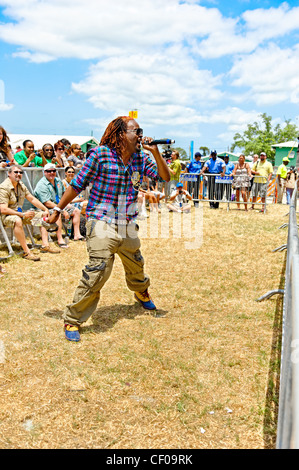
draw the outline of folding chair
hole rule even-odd
[[[5,243],[8,249],[8,253],[9,252],[7,257],[4,257],[0,258],[0,261],[2,261],[6,260],[14,255],[15,255],[15,253],[12,247],[8,236],[6,230],[3,225],[2,222],[1,217],[0,220],[0,229]]]
[[[4,227],[1,219],[0,220],[0,228],[3,238],[8,250],[8,256],[6,257],[0,258],[0,262],[6,260],[15,255],[19,254],[21,253],[16,253],[12,247],[12,243],[13,245],[15,241],[14,233],[13,235],[13,230],[10,228],[6,228]],[[31,243],[28,243],[28,246],[30,249],[39,248],[42,246],[40,244],[36,244],[32,233],[32,229],[30,225],[24,225],[25,235],[27,231],[27,234],[30,239]],[[10,231],[11,235],[11,237],[7,236],[9,231]],[[20,252],[23,253],[23,250]]]

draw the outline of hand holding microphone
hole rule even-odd
[[[144,137],[143,142],[142,140],[142,144],[143,146],[147,146],[160,145],[158,144],[165,145],[170,145],[176,142],[174,141],[176,140],[166,139],[160,139],[154,140],[147,137]]]

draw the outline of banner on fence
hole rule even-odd
[[[232,184],[233,177],[229,176],[216,176],[215,181],[216,183],[221,184]]]
[[[198,174],[186,173],[180,175],[180,181],[184,181],[195,182],[198,180]]]

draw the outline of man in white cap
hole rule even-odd
[[[60,178],[56,176],[57,172],[55,165],[51,163],[49,163],[44,166],[44,176],[40,179],[35,188],[34,195],[39,200],[52,212],[60,201],[65,190],[62,182]],[[80,210],[69,204],[62,212],[62,214],[67,221],[71,216],[74,230],[74,241],[84,241],[85,239],[80,232]],[[57,231],[57,243],[60,248],[69,248],[62,236],[62,225],[61,214],[57,221],[58,228]]]
[[[287,166],[289,162],[289,161],[288,157],[284,157],[282,161],[282,164],[278,167],[277,172],[277,203],[281,204],[282,202],[284,193],[286,189],[287,174],[288,172]]]

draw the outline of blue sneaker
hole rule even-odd
[[[79,342],[80,340],[80,335],[78,326],[67,324],[64,325],[65,336],[67,340],[74,342]]]
[[[148,310],[156,310],[156,306],[155,305],[151,299],[148,293],[147,289],[143,292],[135,292],[134,296],[135,298],[143,307],[144,308]]]

